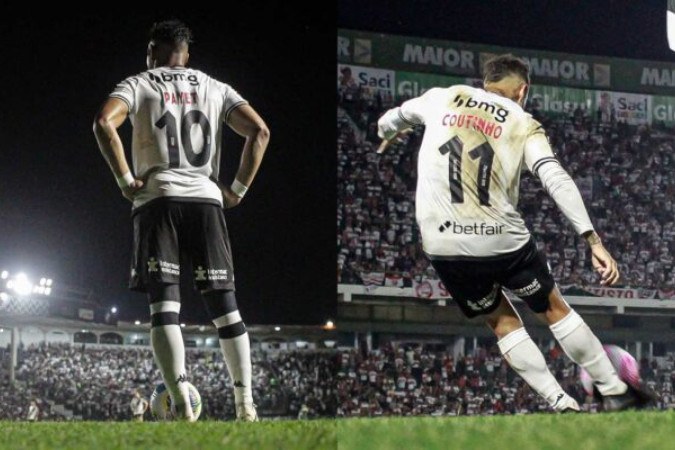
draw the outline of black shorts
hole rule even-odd
[[[130,289],[147,293],[148,282],[179,284],[181,279],[192,281],[198,290],[234,290],[234,277],[230,243],[222,207],[218,203],[178,201],[175,197],[156,199],[142,206],[133,212],[133,244],[131,268]]]
[[[490,313],[498,307],[502,287],[506,288],[525,301],[534,312],[540,313],[547,310],[549,303],[548,297],[555,284],[544,257],[538,250],[532,239],[525,246],[514,252],[496,257],[445,260],[433,259],[431,263],[448,291],[466,316],[470,318]]]

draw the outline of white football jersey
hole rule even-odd
[[[426,128],[418,157],[418,178],[416,196],[416,217],[421,231],[424,250],[433,259],[451,259],[495,256],[519,250],[530,238],[530,234],[517,208],[521,170],[524,165],[535,173],[541,164],[555,158],[542,126],[516,103],[504,97],[471,86],[456,85],[448,88],[433,88],[420,97],[405,102],[400,109],[401,118],[411,124],[424,124]]]
[[[178,197],[184,201],[215,201],[222,206],[222,193],[214,181],[218,178],[223,127],[229,115],[237,106],[247,103],[233,88],[212,78],[198,70],[181,67],[160,67],[130,77],[119,83],[110,96],[126,101],[129,109],[129,117],[133,126],[132,155],[135,177],[144,180],[144,188],[140,190],[132,206],[136,208],[157,197]]]

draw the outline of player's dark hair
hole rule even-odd
[[[510,53],[492,57],[485,62],[483,67],[484,81],[489,83],[501,81],[503,79],[511,75],[517,75],[529,84],[530,83],[529,74],[529,64],[523,59],[517,57]]]
[[[178,45],[182,43],[188,44],[193,42],[193,35],[191,30],[181,21],[173,19],[154,23],[150,31],[150,40],[171,45]]]

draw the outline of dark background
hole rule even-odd
[[[510,0],[455,0],[441,1],[419,0],[397,1],[373,0],[338,0],[338,27],[368,31],[535,49],[581,53],[630,58],[675,61],[675,54],[669,50],[666,37],[666,0]]]
[[[259,4],[237,2],[232,11],[228,2],[215,10],[203,9],[197,13],[184,5],[176,11],[146,13],[118,5],[111,9],[101,4],[100,12],[38,17],[27,12],[8,11],[0,20],[0,41],[4,60],[0,83],[0,270],[25,271],[34,280],[45,275],[54,279],[55,287],[67,285],[90,290],[107,306],[117,305],[121,320],[149,320],[145,296],[127,291],[131,245],[130,204],[122,197],[113,176],[99,152],[92,130],[93,117],[111,90],[125,77],[144,71],[149,28],[157,20],[180,18],[193,30],[195,37],[189,64],[233,86],[250,102],[271,128],[271,141],[257,178],[240,206],[225,213],[233,249],[239,306],[247,324],[318,324],[335,317],[335,142],[334,75],[335,9],[300,11],[286,8],[282,1]],[[230,131],[224,141],[221,179],[229,183],[235,174],[244,140]],[[187,322],[207,322],[200,303],[197,308],[183,307],[182,318]],[[130,126],[127,121],[121,132],[130,153]]]

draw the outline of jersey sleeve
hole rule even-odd
[[[433,108],[433,99],[440,95],[443,90],[442,88],[432,88],[424,93],[423,95],[409,100],[402,104],[398,113],[401,120],[411,126],[421,125],[425,124],[425,118]]]
[[[127,105],[130,113],[134,113],[136,104],[136,92],[139,82],[139,76],[132,76],[119,83],[109,95],[109,97],[123,100]]]
[[[232,111],[237,107],[244,104],[249,104],[235,89],[228,85],[220,82],[220,87],[222,92],[223,98],[223,108],[222,113],[223,121],[227,122]]]
[[[531,118],[528,123],[527,137],[525,141],[524,154],[524,161],[528,169],[536,176],[538,176],[538,171],[544,164],[557,161],[544,130],[543,125]]]

